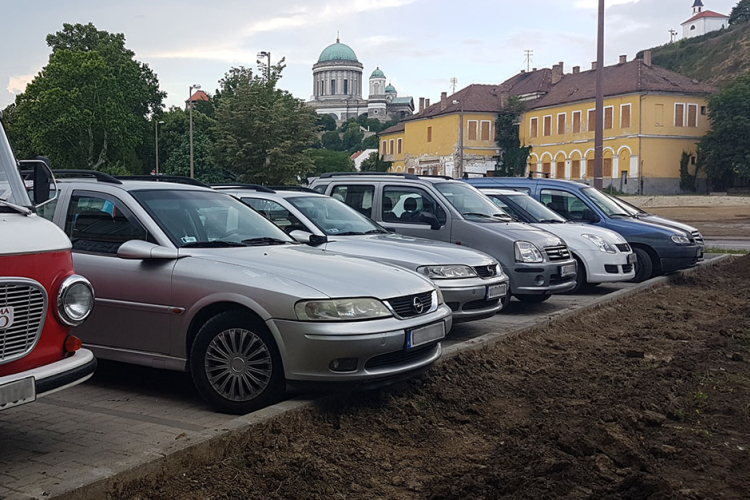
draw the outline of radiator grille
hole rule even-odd
[[[0,282],[0,312],[12,309],[13,323],[5,328],[0,328],[0,363],[6,363],[20,358],[28,354],[36,346],[42,331],[47,309],[47,297],[46,292],[40,284],[31,280],[5,280]],[[3,323],[8,323],[11,314],[5,314]]]
[[[409,318],[419,316],[428,313],[432,307],[432,302],[433,292],[427,292],[419,294],[399,297],[391,299],[387,301],[397,316],[401,318]],[[420,308],[417,304],[417,301],[421,306]]]
[[[566,260],[570,259],[570,252],[566,246],[562,245],[563,246],[547,247],[544,249],[547,256],[550,261],[555,261]]]
[[[491,265],[489,266],[478,266],[474,268],[479,277],[484,278],[488,278],[493,277],[497,275],[497,265]]]

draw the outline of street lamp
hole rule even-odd
[[[195,177],[194,164],[193,139],[193,121],[192,116],[193,102],[192,98],[194,89],[198,90],[201,89],[201,85],[197,84],[194,84],[189,87],[189,98],[188,102],[189,110],[189,137],[190,159],[190,177],[193,178]]]
[[[266,51],[262,51],[257,54],[258,59],[267,58],[267,81],[271,82],[270,81],[271,73],[271,53]]]
[[[155,174],[159,176],[159,152],[158,131],[158,125],[162,125],[166,122],[162,121],[155,121],[155,147],[156,165]]]

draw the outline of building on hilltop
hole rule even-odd
[[[366,114],[370,117],[385,122],[393,118],[403,119],[414,112],[413,97],[399,97],[395,87],[389,84],[382,70],[378,67],[372,73],[369,79],[369,92],[368,99],[363,98],[363,66],[352,49],[337,38],[336,42],[323,50],[317,63],[313,65],[313,95],[308,103],[319,114],[329,114],[340,122]]]
[[[194,105],[199,102],[205,101],[206,102],[210,101],[209,96],[202,90],[197,90],[189,99],[185,101],[186,105],[185,110],[189,109],[190,105]]]
[[[682,24],[683,30],[683,38],[689,38],[698,37],[710,32],[719,30],[728,27],[729,21],[729,16],[717,13],[709,10],[705,10],[702,0],[695,0],[693,7],[693,16]]]

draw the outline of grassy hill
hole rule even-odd
[[[700,37],[683,40],[651,49],[654,64],[696,79],[700,81],[720,86],[732,80],[737,76],[750,70],[750,23],[746,23],[724,30],[713,32]],[[643,57],[641,52],[637,57]]]

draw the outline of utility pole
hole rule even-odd
[[[459,153],[458,164],[456,170],[457,178],[462,178],[464,173],[464,105],[463,100],[460,102],[461,106],[460,113],[459,138]],[[453,102],[454,105],[459,103],[459,101],[455,100]]]
[[[524,51],[526,67],[526,72],[530,72],[532,60],[532,58],[534,51],[528,49]]]
[[[452,94],[455,94],[458,82],[458,80],[456,77],[452,77],[450,81],[451,84]]]
[[[594,186],[597,189],[602,189],[603,185],[603,145],[604,123],[604,91],[603,87],[604,75],[604,19],[605,9],[604,0],[599,0],[598,15],[597,59],[596,80],[596,99],[595,153]]]

